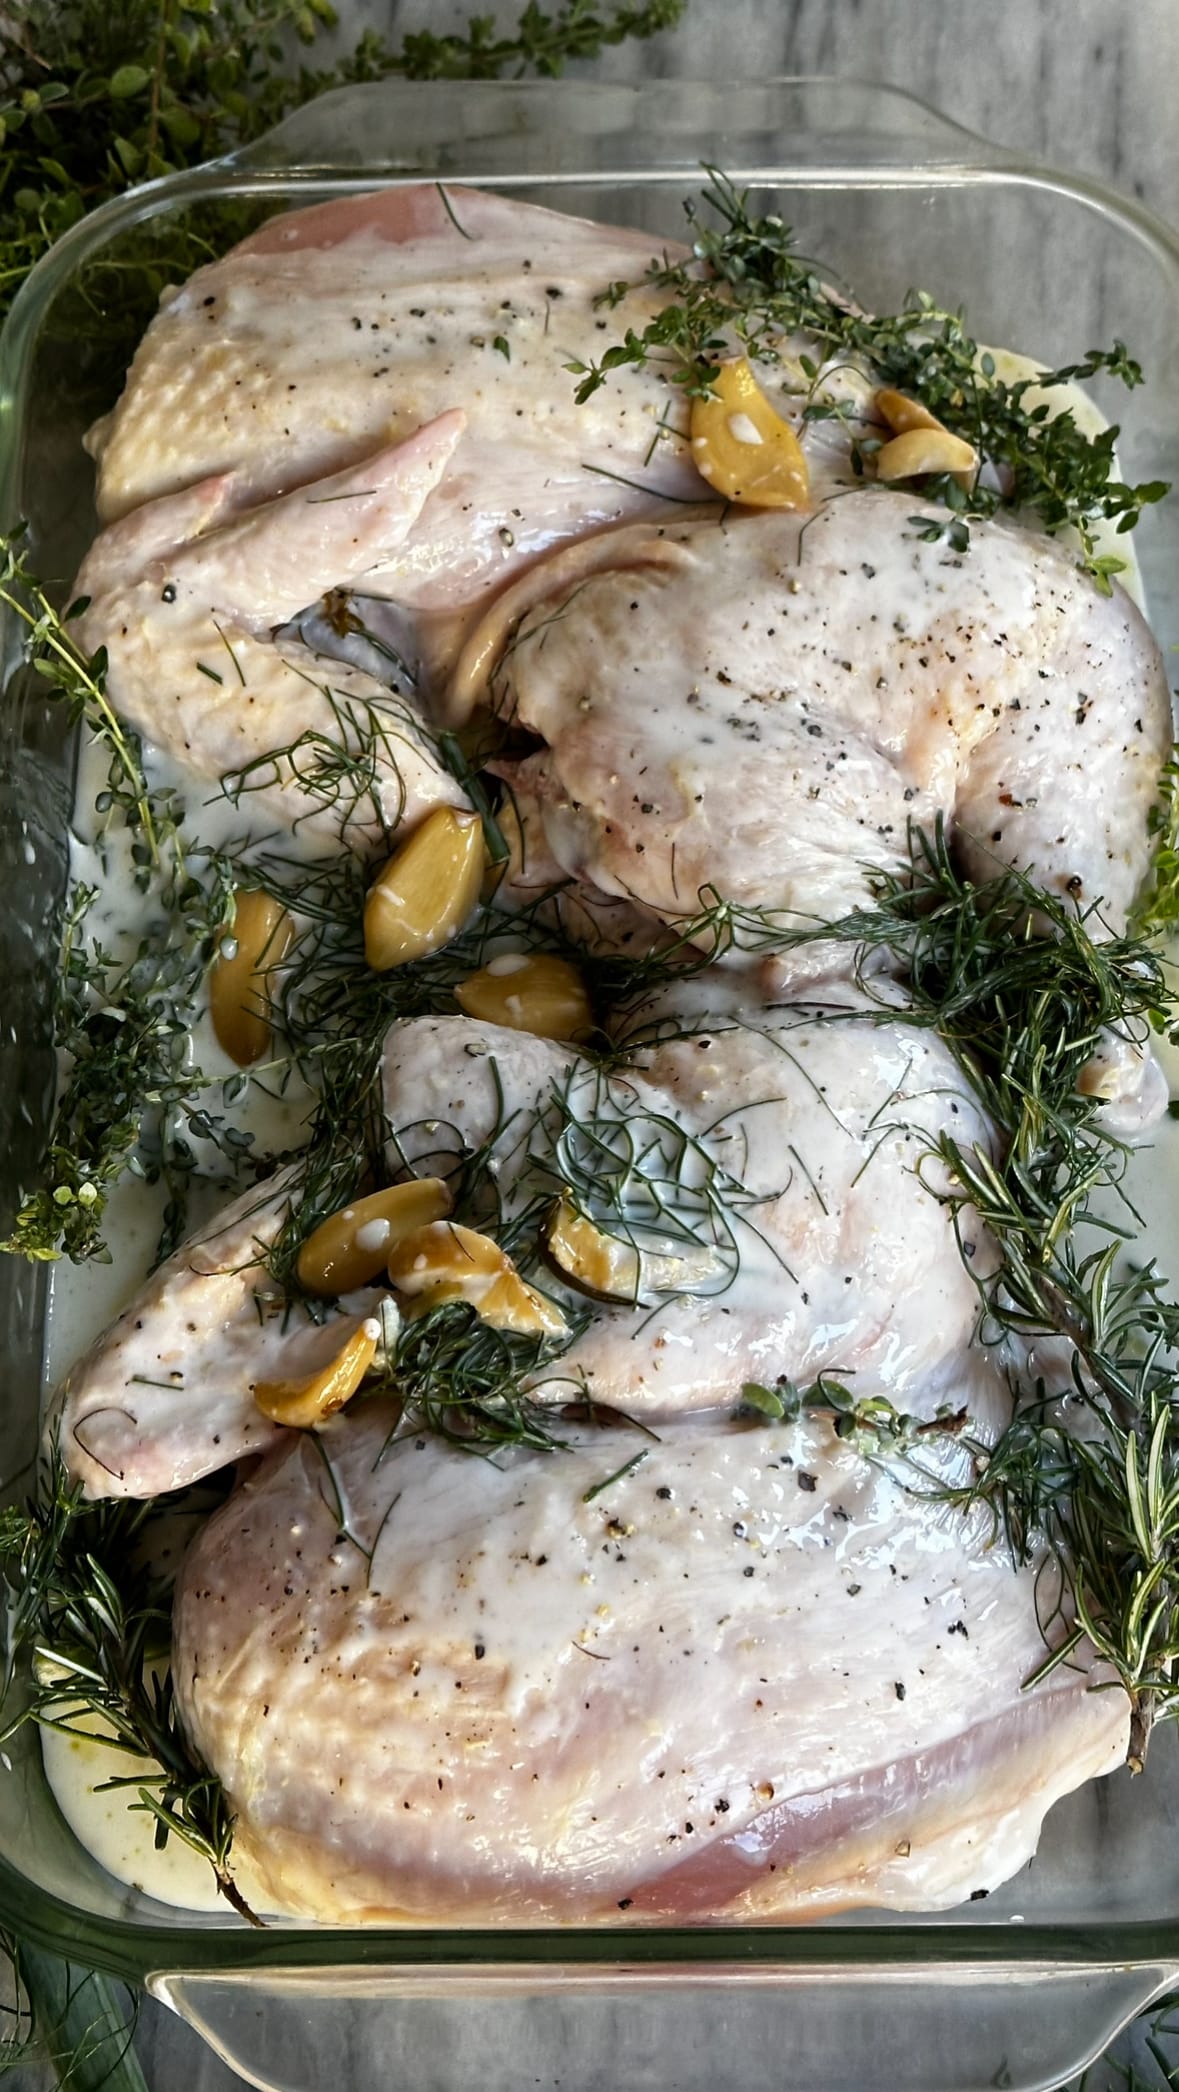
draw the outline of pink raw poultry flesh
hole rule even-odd
[[[675,1257],[650,1241],[636,1299],[586,1298],[540,1257],[541,1235],[564,1184],[553,1119],[600,1071],[585,1050],[447,1013],[394,1024],[382,1053],[388,1172],[460,1174],[480,1156],[487,1208],[455,1216],[493,1231],[529,1214],[528,1277],[585,1319],[567,1350],[520,1380],[564,1445],[476,1458],[402,1430],[383,1388],[312,1434],[279,1430],[256,1409],[255,1382],[326,1358],[334,1336],[273,1311],[265,1255],[286,1212],[287,1178],[254,1191],[162,1267],[70,1377],[55,1423],[65,1460],[91,1496],[162,1492],[246,1455],[248,1468],[190,1549],[176,1589],[174,1669],[183,1722],[237,1812],[236,1838],[276,1909],[329,1920],[437,1923],[778,1919],[859,1907],[940,1908],[996,1885],[1029,1858],[1052,1802],[1124,1758],[1130,1703],[1081,1642],[1040,1680],[1053,1590],[1042,1558],[1015,1567],[987,1512],[938,1498],[940,1484],[968,1485],[1042,1360],[979,1342],[980,1301],[999,1251],[949,1175],[949,1144],[998,1158],[1001,1143],[943,1040],[907,1020],[904,991],[830,981],[769,1000],[734,963],[645,1006],[646,1041],[610,1066],[612,1124],[690,1143],[682,1192],[724,1179],[732,1267],[646,1284]],[[660,311],[647,238],[475,191],[414,185],[279,217],[162,301],[115,410],[93,434],[102,530],[80,574],[83,643],[106,650],[115,707],[186,772],[218,788],[245,775],[265,821],[368,854],[438,805],[466,803],[434,736],[486,697],[518,732],[496,766],[517,796],[506,907],[543,906],[574,941],[642,953],[714,896],[818,926],[870,901],[872,873],[904,870],[911,824],[945,829],[973,878],[1013,865],[1119,930],[1141,879],[1171,712],[1159,650],[1124,592],[1100,593],[1072,550],[1011,522],[972,522],[968,552],[953,550],[920,496],[849,483],[848,436],[863,428],[873,387],[852,370],[846,412],[808,422],[788,364],[758,374],[799,433],[812,475],[809,512],[723,513],[691,463],[686,401],[654,363],[618,369],[579,407],[570,370]],[[818,1415],[750,1422],[749,1398],[826,1373],[909,1420],[899,1454]],[[1109,1033],[1085,1075],[1134,1134],[1159,1108],[1160,1084],[1139,1040]],[[307,751],[380,725],[366,788],[341,803]],[[405,660],[392,692],[372,654],[341,661],[344,590]],[[851,947],[823,942],[798,967],[851,971]],[[388,1291],[342,1301],[354,1322]],[[600,293],[636,281],[604,316]]]
[[[1026,1693],[1022,1682],[1043,1661],[1033,1567],[1015,1573],[985,1514],[920,1504],[897,1475],[833,1437],[827,1425],[674,1425],[646,1448],[631,1429],[592,1430],[558,1455],[510,1452],[491,1464],[417,1436],[386,1443],[396,1412],[373,1402],[275,1452],[199,1535],[184,1564],[175,1610],[175,1677],[186,1724],[238,1810],[238,1836],[277,1907],[343,1922],[385,1919],[435,1923],[795,1917],[862,1905],[934,1909],[995,1886],[1030,1856],[1050,1802],[1123,1757],[1129,1710],[1121,1692],[1094,1692],[1083,1659]]]

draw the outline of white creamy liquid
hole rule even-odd
[[[68,1738],[47,1730],[41,1737],[46,1776],[63,1815],[83,1845],[111,1875],[157,1900],[194,1911],[227,1911],[207,1864],[173,1835],[161,1851],[154,1848],[154,1818],[134,1807],[135,1789],[102,1790],[103,1781],[135,1771],[140,1762],[100,1741]],[[146,1276],[158,1236],[163,1205],[160,1192],[128,1177],[111,1197],[106,1211],[112,1263],[75,1266],[63,1260],[53,1267],[45,1339],[45,1386],[50,1391],[121,1309]],[[105,757],[93,747],[80,760],[76,816],[79,832],[71,841],[71,878],[103,889],[89,924],[113,950],[133,948],[140,918],[125,835],[95,840],[93,802],[105,782]],[[1155,1257],[1164,1273],[1179,1274],[1179,1125],[1167,1119],[1132,1160],[1127,1189],[1145,1224],[1138,1252]],[[214,1089],[210,1108],[255,1134],[260,1154],[299,1143],[312,1099],[296,1080],[280,1093],[280,1070],[250,1078],[243,1101],[228,1110]],[[192,802],[192,829],[203,841],[216,846],[241,835],[247,825],[241,811],[183,779],[152,756],[153,777],[176,785]],[[206,1014],[194,1029],[194,1056],[207,1073],[223,1080],[240,1072],[217,1045]],[[1121,582],[1140,605],[1140,584],[1131,544],[1106,525],[1096,533],[1099,552],[1111,551],[1131,562]],[[1080,426],[1095,431],[1106,424],[1082,390],[1069,385],[1050,397],[1072,409]],[[1038,365],[1006,351],[993,351],[1001,377],[1036,376]],[[1179,1094],[1179,1054],[1163,1047],[1160,1053],[1173,1090]],[[234,1875],[252,1908],[263,1906],[238,1858]]]
[[[174,1834],[157,1850],[154,1816],[138,1806],[135,1788],[104,1789],[105,1782],[158,1768],[100,1740],[107,1726],[96,1716],[86,1717],[93,1740],[44,1729],[40,1740],[47,1779],[67,1823],[96,1860],[117,1879],[157,1899],[186,1909],[227,1911],[209,1864]],[[116,1318],[150,1271],[163,1219],[165,1191],[126,1174],[109,1196],[102,1225],[112,1259],[74,1264],[63,1258],[51,1268],[44,1338],[44,1390],[49,1395],[98,1335]],[[142,930],[142,900],[133,882],[129,838],[119,826],[103,834],[93,803],[106,784],[107,759],[100,745],[83,737],[79,755],[74,832],[70,836],[70,883],[99,887],[86,929],[121,959],[131,956]],[[283,1063],[249,1075],[239,1103],[226,1105],[216,1084],[243,1073],[218,1044],[205,1009],[193,1030],[193,1058],[215,1082],[208,1099],[212,1112],[253,1135],[259,1156],[296,1146],[304,1140],[313,1097]],[[173,786],[191,801],[189,826],[209,846],[223,846],[248,832],[240,812],[183,779],[150,750],[145,750],[153,783]],[[192,1188],[193,1225],[226,1203],[230,1194],[222,1182],[201,1182],[198,1174]],[[259,1907],[246,1873],[235,1857],[235,1874],[251,1907]],[[223,1178],[223,1158],[212,1148],[197,1163]]]

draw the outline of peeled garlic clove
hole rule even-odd
[[[439,1221],[422,1227],[397,1245],[387,1264],[390,1281],[406,1298],[420,1300],[423,1309],[459,1301],[470,1305],[493,1327],[528,1333],[562,1335],[568,1326],[560,1312],[522,1279],[507,1255],[491,1238],[454,1222]]]
[[[365,956],[370,967],[381,972],[425,956],[444,946],[464,927],[479,900],[484,868],[484,844],[480,816],[447,807],[434,809],[388,861],[367,894],[364,917]]]
[[[501,954],[454,989],[460,1007],[471,1017],[553,1040],[570,1040],[592,1029],[593,1020],[585,985],[576,967],[555,954]]]
[[[267,1053],[272,1039],[272,1024],[265,1013],[269,973],[284,957],[295,933],[292,919],[279,901],[261,890],[247,890],[236,893],[232,927],[223,934],[220,948],[209,972],[209,1008],[215,1034],[224,1051],[241,1067],[251,1066]]]
[[[643,1303],[662,1294],[689,1292],[721,1276],[726,1268],[721,1254],[713,1245],[686,1243],[671,1249],[641,1248],[603,1230],[577,1209],[570,1198],[563,1196],[550,1220],[545,1240],[550,1253],[569,1278],[587,1290],[608,1297]]]
[[[423,1178],[396,1185],[353,1202],[321,1223],[306,1240],[299,1253],[296,1269],[299,1283],[309,1292],[327,1297],[339,1295],[371,1282],[384,1270],[391,1250],[408,1234],[448,1214],[453,1200],[443,1179]]]
[[[595,1223],[579,1212],[568,1198],[561,1198],[550,1221],[546,1235],[547,1247],[560,1268],[574,1281],[591,1291],[608,1297],[637,1300],[640,1276],[640,1259],[637,1251],[632,1245],[604,1232]]]
[[[891,481],[932,474],[973,473],[977,467],[977,454],[970,444],[941,427],[917,427],[894,437],[875,454],[876,475],[880,480]]]
[[[717,367],[709,396],[692,401],[690,425],[692,460],[700,474],[725,498],[754,508],[805,508],[809,500],[809,472],[799,442],[790,426],[775,412],[758,385],[748,360],[740,357]]]
[[[381,1323],[371,1317],[351,1332],[334,1359],[319,1371],[295,1378],[258,1382],[253,1389],[255,1403],[270,1420],[291,1428],[314,1428],[335,1414],[356,1392],[373,1361],[381,1334]]]
[[[905,433],[918,428],[943,430],[944,426],[932,412],[920,402],[891,388],[879,388],[874,396],[876,410],[894,433]]]

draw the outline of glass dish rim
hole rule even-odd
[[[748,1977],[822,1969],[844,1974],[866,1966],[1107,1969],[1179,1964],[1179,1918],[981,1924],[890,1921],[868,1925],[843,1921],[769,1925],[466,1927],[317,1926],[284,1922],[255,1931],[227,1910],[198,1924],[105,1917],[73,1905],[23,1876],[0,1853],[0,1912],[37,1944],[131,1979],[181,1972],[242,1978],[266,1972],[315,1975],[348,1968],[390,1978],[416,1970],[564,1965],[586,1976],[625,1969],[672,1974],[728,1971]],[[654,99],[697,91],[822,92],[847,99],[869,93],[883,105],[929,120],[918,138],[900,133],[880,141],[898,152],[837,164],[780,158],[725,169],[741,182],[830,190],[882,185],[904,188],[1005,186],[1050,192],[1097,213],[1150,252],[1179,295],[1179,231],[1139,201],[1092,177],[1068,174],[985,139],[905,89],[858,77],[783,74],[758,80],[387,82],[356,85],[318,98],[247,148],[139,186],[88,214],[42,258],[21,288],[0,334],[0,525],[12,526],[10,487],[22,455],[24,398],[38,326],[74,270],[116,236],[189,201],[271,197],[286,204],[433,179],[504,189],[621,184],[668,188],[698,179],[701,162],[688,154],[668,165],[478,172],[480,138],[469,148],[473,172],[438,175],[376,159],[359,164],[284,159],[285,138],[312,106],[446,93],[451,108],[509,96]]]

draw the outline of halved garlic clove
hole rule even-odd
[[[642,1304],[660,1295],[690,1292],[721,1276],[726,1268],[722,1255],[713,1245],[688,1243],[669,1249],[639,1246],[602,1230],[564,1195],[552,1213],[546,1234],[547,1249],[568,1278],[589,1292]]]
[[[364,916],[365,956],[371,969],[381,972],[430,954],[448,943],[465,925],[479,900],[484,870],[484,842],[480,816],[447,807],[434,809],[386,863],[367,895]]]
[[[728,499],[750,507],[800,509],[809,503],[809,471],[794,430],[777,414],[758,385],[748,360],[740,357],[719,365],[714,373],[710,395],[692,401],[690,424],[691,452],[694,465],[709,484]]]
[[[569,1040],[591,1031],[593,1019],[585,984],[576,967],[557,955],[511,953],[492,958],[486,966],[455,987],[455,998],[468,1016],[552,1040]]]
[[[272,1024],[266,1012],[269,975],[287,953],[294,934],[293,920],[279,901],[261,890],[249,889],[236,892],[233,924],[223,935],[209,974],[209,1008],[215,1034],[224,1051],[240,1066],[248,1067],[266,1055],[272,1040]]]
[[[490,1238],[455,1222],[441,1220],[422,1227],[397,1245],[387,1264],[390,1281],[405,1298],[420,1301],[422,1310],[458,1301],[471,1305],[485,1322],[496,1328],[532,1334],[564,1335],[568,1327],[559,1310],[522,1279],[506,1253]]]
[[[371,1282],[384,1270],[391,1250],[408,1234],[450,1212],[453,1199],[441,1178],[423,1178],[407,1181],[357,1200],[323,1221],[304,1242],[295,1265],[300,1284],[309,1292],[327,1297],[339,1295]]]
[[[638,1251],[630,1244],[601,1230],[594,1222],[577,1210],[570,1199],[563,1196],[551,1216],[546,1233],[548,1251],[566,1275],[589,1291],[613,1298],[637,1300],[641,1263]]]
[[[945,426],[924,404],[891,388],[884,387],[877,390],[874,397],[874,407],[895,434],[905,433],[918,428],[941,429]]]
[[[893,437],[875,455],[875,466],[878,479],[889,482],[933,474],[974,475],[978,465],[977,453],[968,442],[937,425],[916,427]]]
[[[253,1390],[255,1403],[270,1420],[290,1428],[315,1428],[332,1416],[355,1394],[374,1359],[381,1334],[381,1322],[370,1317],[352,1331],[334,1358],[319,1371],[294,1378],[257,1382]]]

